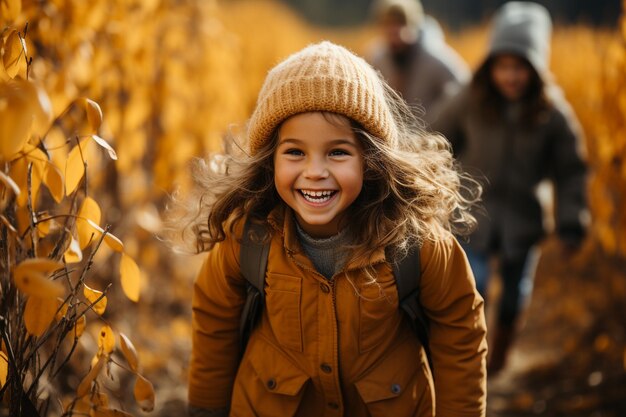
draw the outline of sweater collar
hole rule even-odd
[[[298,261],[304,263],[314,269],[312,263],[304,253],[296,232],[295,217],[292,209],[282,204],[274,208],[268,216],[268,222],[274,230],[283,237],[283,244],[286,251],[293,256]],[[386,261],[384,248],[378,248],[370,258],[369,261],[350,260],[347,266],[347,270],[361,269],[369,265],[380,263]]]

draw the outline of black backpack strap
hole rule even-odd
[[[398,262],[391,262],[397,287],[399,304],[401,308],[407,315],[412,326],[426,353],[431,370],[433,370],[432,358],[431,358],[429,342],[429,324],[420,302],[420,281],[421,275],[420,252],[420,247],[416,245],[409,250],[407,255]]]
[[[263,239],[267,232],[265,228],[262,224],[254,223],[248,219],[245,224],[242,239],[240,250],[240,266],[241,272],[247,282],[246,295],[246,300],[241,314],[240,323],[240,353],[242,356],[251,333],[262,312],[264,300],[264,290],[265,276],[270,246],[270,242]]]

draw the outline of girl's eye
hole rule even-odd
[[[329,152],[330,156],[347,156],[351,154],[347,151],[342,149],[336,149]]]
[[[297,156],[301,156],[305,154],[300,150],[291,148],[284,151],[284,154],[288,155]]]

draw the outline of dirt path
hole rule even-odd
[[[533,296],[525,316],[525,320],[510,356],[507,368],[499,375],[489,380],[488,417],[564,416],[573,417],[626,417],[626,262],[603,255],[589,241],[577,254],[562,254],[557,241],[549,240],[543,246],[536,277]]]

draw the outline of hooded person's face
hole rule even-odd
[[[532,75],[532,70],[529,64],[523,59],[513,54],[498,54],[493,59],[490,69],[491,80],[496,88],[505,99],[512,101],[520,100],[525,94],[528,89]]]
[[[416,29],[409,26],[405,17],[398,13],[390,12],[381,17],[380,21],[380,25],[383,36],[389,48],[395,53],[403,52],[407,47],[415,42],[417,38]]]

